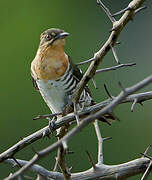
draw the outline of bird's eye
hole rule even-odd
[[[51,38],[51,35],[48,34],[44,37],[48,40],[52,39]]]

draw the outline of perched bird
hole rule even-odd
[[[39,90],[44,100],[52,112],[53,113],[66,112],[66,108],[70,106],[73,110],[72,95],[78,83],[82,79],[82,74],[79,68],[75,65],[73,63],[70,57],[66,54],[64,50],[66,37],[70,34],[64,31],[64,30],[52,28],[45,31],[41,34],[40,39],[40,44],[38,50],[34,59],[31,64],[31,73],[33,81],[35,88]],[[80,98],[80,102],[78,106],[78,110],[86,106],[92,105],[94,102],[92,99],[90,92],[87,86],[82,93]]]

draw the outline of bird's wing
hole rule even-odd
[[[69,55],[68,58],[72,69],[73,71],[73,76],[79,81],[82,79],[83,75],[82,71],[78,68],[78,66],[73,63],[73,61]]]
[[[38,86],[35,80],[32,75],[31,73],[33,87],[37,90],[39,90]]]
[[[82,78],[83,76],[83,74],[80,68],[78,68],[78,66],[74,64],[70,56],[68,56],[69,60],[70,63],[73,70],[73,75],[78,81],[79,83]],[[85,87],[85,89],[90,95],[92,98],[91,92],[87,84]]]
[[[36,79],[36,76],[33,70],[33,62],[32,60],[31,67],[31,74],[33,87],[37,90],[39,90],[38,86],[35,79]]]

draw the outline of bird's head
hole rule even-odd
[[[65,38],[70,34],[66,32],[63,30],[54,28],[50,28],[52,29],[49,29],[43,32],[40,37],[40,46],[51,47],[61,47],[65,45]]]

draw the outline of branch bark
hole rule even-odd
[[[78,85],[73,95],[73,102],[76,103],[77,103],[82,92],[84,88],[90,79],[94,76],[99,65],[102,61],[104,57],[110,50],[115,44],[117,40],[120,33],[129,21],[132,20],[133,17],[136,10],[137,9],[142,5],[145,0],[134,0],[128,5],[129,9],[129,10],[126,11],[118,21],[113,21],[113,26],[112,31],[108,39],[104,45],[102,47],[96,54],[95,52],[95,57],[94,55],[95,60],[91,62],[90,66],[89,67]]]
[[[81,121],[79,126],[75,127],[62,138],[61,139],[50,146],[46,148],[41,151],[37,152],[29,162],[15,173],[10,177],[6,178],[8,180],[14,179],[27,171],[33,164],[37,162],[41,159],[46,156],[60,146],[62,146],[63,142],[68,142],[74,135],[80,131],[85,127],[91,122],[107,113],[112,112],[115,107],[120,103],[129,95],[139,90],[149,84],[152,83],[152,75],[151,75],[138,83],[129,88],[123,89],[125,88],[123,88],[121,93],[113,100],[112,100],[110,104],[105,107],[101,110],[85,118]]]
[[[0,162],[2,162],[7,159],[12,157],[18,152],[23,149],[27,146],[42,138],[42,137],[50,135],[51,133],[48,126],[45,127],[30,135],[22,139],[22,140],[15,144],[7,150],[0,154]],[[139,103],[148,100],[152,99],[152,91],[148,91],[150,92],[146,92],[135,94],[133,94],[125,98],[121,103],[125,103],[134,102],[135,98],[136,100],[137,98]],[[81,112],[79,112],[79,117],[84,117],[84,116],[100,110],[106,106],[109,105],[112,100],[112,99],[108,99],[104,101],[90,107],[85,108],[85,110]],[[75,120],[75,116],[74,113],[71,113],[66,116],[62,118],[57,122],[55,122],[54,127],[54,131],[67,123]],[[117,98],[113,96],[113,100],[114,99]]]
[[[45,136],[47,136],[51,134],[50,130],[48,126],[45,127],[30,135],[24,138],[17,143],[15,144],[7,150],[0,154],[0,162],[2,162],[7,159],[10,158],[11,158],[18,152],[23,149],[27,146],[31,144]],[[91,114],[100,110],[111,103],[111,101],[115,99],[116,97],[112,96],[113,99],[108,99],[104,101],[90,107],[85,108],[85,110],[81,112],[79,112],[79,117],[82,118],[86,115]],[[152,91],[148,91],[150,92],[145,92],[141,93],[133,94],[127,97],[121,102],[119,103],[129,103],[129,102],[133,103],[136,98],[140,104],[140,102],[143,102],[152,99]],[[57,122],[55,122],[54,127],[54,131],[59,128],[66,124],[66,123],[71,122],[75,120],[75,116],[74,113],[71,113],[66,116],[62,118]]]

